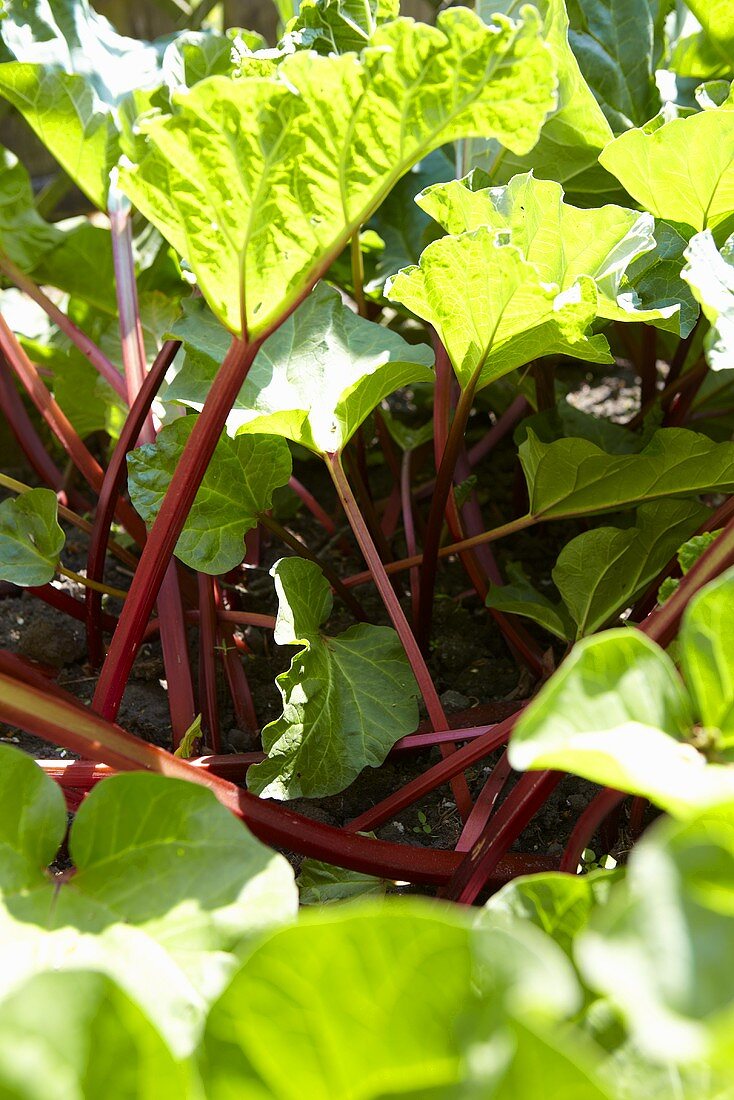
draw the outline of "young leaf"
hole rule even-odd
[[[571,640],[575,633],[573,624],[563,604],[555,603],[536,589],[529,581],[520,567],[512,566],[506,570],[511,583],[503,585],[491,585],[486,600],[486,606],[505,613],[520,615],[530,619],[561,640]]]
[[[312,859],[303,859],[296,882],[299,889],[300,903],[304,906],[322,905],[368,897],[379,897],[385,894],[388,884],[385,880]]]
[[[656,39],[669,6],[665,0],[568,0],[570,25],[569,41],[586,80],[592,89],[614,132],[619,133],[631,127],[644,125],[660,109],[661,103],[655,80],[655,70],[658,66],[660,50]]]
[[[322,283],[265,343],[258,354],[227,420],[228,432],[264,432],[282,435],[320,454],[341,451],[358,427],[382,400],[400,386],[420,381],[433,381],[433,352],[426,345],[410,345],[394,332],[357,316],[342,303],[339,293]],[[185,317],[173,327],[173,335],[183,340],[188,352],[185,364],[167,394],[167,398],[200,409],[228,346],[228,334],[217,324],[200,299],[185,303]]]
[[[530,430],[520,449],[520,458],[528,485],[531,515],[546,518],[556,518],[604,512],[664,497],[686,497],[717,489],[723,492],[734,492],[734,443],[713,443],[708,437],[684,429],[661,429],[655,433],[649,443],[639,454],[609,455],[590,442],[579,439],[561,439],[545,445]]]
[[[57,521],[57,501],[55,493],[47,489],[38,488],[0,503],[0,578],[22,586],[36,586],[48,583],[54,577],[66,536]]]
[[[396,741],[416,728],[418,719],[417,686],[397,635],[391,628],[359,623],[335,638],[322,634],[320,625],[330,613],[332,600],[329,586],[317,565],[299,558],[283,558],[272,569],[280,604],[274,636],[277,644],[301,646],[288,671],[276,677],[285,708],[281,717],[264,728],[261,735],[268,759],[247,769],[248,788],[261,796],[274,798],[321,797],[344,790],[366,766],[379,767]]]
[[[139,773],[114,776],[93,790],[77,813],[70,837],[70,852],[77,873],[64,884],[51,882],[42,872],[63,837],[65,815],[57,791],[50,812],[39,799],[50,797],[36,778],[37,768],[31,761],[22,773],[20,766],[0,769],[0,836],[18,849],[17,806],[32,802],[36,822],[21,820],[25,831],[40,829],[37,818],[42,808],[49,820],[25,860],[37,859],[31,879],[10,881],[0,895],[0,987],[5,990],[40,969],[48,958],[68,970],[86,966],[110,975],[146,1011],[179,1055],[190,1052],[208,1003],[217,996],[236,967],[235,951],[256,931],[294,916],[298,897],[287,861],[262,846],[205,788],[151,774]],[[1,746],[3,757],[18,752]]]
[[[257,524],[257,515],[271,507],[273,491],[288,482],[292,466],[287,443],[277,436],[259,435],[242,436],[233,440],[223,433],[200,487],[177,544],[175,553],[179,559],[193,568],[216,575],[227,572],[241,562],[244,554],[244,535]],[[187,416],[175,420],[160,431],[155,444],[148,444],[133,450],[128,457],[129,487],[132,503],[147,524],[153,524],[184,446],[193,428],[195,417]]]
[[[692,599],[686,610],[680,634],[681,660],[684,674],[696,708],[697,714],[705,728],[719,731],[723,736],[718,744],[729,745],[734,739],[734,617],[731,610],[734,605],[734,571],[730,570],[708,585]]]
[[[465,388],[476,378],[479,389],[543,354],[560,353],[595,362],[611,361],[605,337],[584,335],[597,313],[597,290],[593,280],[584,275],[563,292],[557,284],[549,285],[532,263],[527,263],[519,249],[505,241],[507,234],[485,226],[468,233],[444,237],[425,248],[418,266],[402,270],[386,287],[386,297],[399,302],[434,326],[447,350],[460,383]]]
[[[659,500],[642,505],[637,511],[634,526],[625,528],[602,527],[583,533],[570,541],[562,550],[552,573],[553,580],[577,628],[577,638],[592,633],[609,621],[614,614],[629,606],[671,559],[678,548],[704,521],[710,512],[693,501]]]
[[[501,18],[491,29],[466,9],[443,11],[435,29],[403,19],[378,27],[360,61],[352,55],[317,57],[302,51],[284,58],[275,77],[245,76],[237,82],[214,76],[174,99],[173,114],[140,123],[148,137],[143,155],[138,144],[129,153],[143,158],[120,176],[130,198],[188,261],[212,310],[232,332],[256,338],[266,334],[300,300],[407,169],[438,146],[472,132],[495,136],[519,153],[533,147],[546,112],[553,106],[553,65],[539,37],[539,23],[529,8],[521,25]]]
[[[506,182],[517,173],[532,170],[539,177],[557,181],[587,205],[593,205],[601,195],[606,201],[615,182],[598,164],[599,152],[614,138],[611,128],[582,74],[569,42],[569,21],[564,0],[532,0],[543,21],[543,33],[558,74],[557,106],[544,123],[538,142],[530,155],[519,156],[506,148],[499,149],[496,142],[470,141],[467,164],[486,168],[497,183]],[[516,8],[516,0],[478,0],[477,11],[488,22],[497,10],[510,15]]]
[[[710,230],[693,236],[685,254],[687,265],[682,272],[682,276],[690,286],[696,299],[700,302],[706,317],[712,326],[705,340],[707,362],[713,371],[730,369],[734,363],[734,236],[730,237],[719,253]]]
[[[675,816],[690,817],[704,805],[734,799],[734,767],[707,763],[705,757],[682,738],[690,735],[694,718],[690,700],[671,660],[664,651],[639,632],[619,628],[581,641],[524,712],[514,730],[509,751],[511,765],[518,770],[551,768],[567,771],[597,783],[645,797]]]
[[[34,204],[30,180],[27,171],[12,153],[0,146],[0,251],[26,272],[30,272],[45,253],[54,248],[62,238],[60,231],[54,226],[44,221],[37,212]]]
[[[646,127],[628,131],[609,144],[600,155],[600,163],[619,179],[628,192],[656,217],[692,226],[695,230],[714,229],[731,215],[734,204],[734,111],[720,109],[672,119],[666,122],[655,120]]]
[[[558,183],[534,178],[532,173],[515,176],[506,187],[492,187],[486,174],[476,170],[468,178],[430,187],[416,198],[417,203],[451,234],[459,234],[486,226],[509,233],[511,243],[519,248],[525,259],[534,265],[542,281],[555,284],[563,291],[569,291],[581,275],[594,278],[598,293],[597,313],[600,317],[625,321],[653,321],[669,318],[678,311],[674,305],[660,311],[643,311],[624,280],[626,269],[634,259],[654,248],[653,219],[648,215],[611,205],[598,209],[579,209],[564,202],[563,190]]]
[[[160,1100],[161,1096],[188,1096],[189,1068],[175,1060],[169,1047],[137,1005],[109,977],[89,971],[55,971],[50,969],[32,977],[0,1003],[0,1089],[6,1100],[47,1100],[51,1098],[104,1097],[108,1100]]]

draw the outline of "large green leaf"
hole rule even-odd
[[[734,877],[734,805],[709,809],[687,823],[661,822],[648,832],[631,855],[625,883],[614,887],[609,904],[597,910],[577,942],[576,957],[589,984],[610,998],[622,1012],[639,1048],[653,1060],[667,1064],[698,1063],[702,1069],[724,1069],[726,1084],[731,1085],[731,1050],[734,1004],[730,975],[726,962],[734,948]],[[704,1096],[729,1096],[729,1092],[705,1092]]]
[[[0,832],[8,855],[26,872],[3,880],[0,902],[0,989],[8,990],[44,966],[93,969],[110,975],[144,1009],[179,1053],[190,1050],[208,1003],[218,995],[236,966],[235,950],[256,931],[293,916],[298,899],[291,870],[283,858],[266,849],[202,787],[142,772],[114,777],[95,788],[78,812],[71,832],[70,853],[77,873],[62,884],[48,880],[43,871],[64,836],[65,816],[51,780],[41,777],[32,761],[16,764],[17,751],[0,745]]]
[[[50,490],[38,488],[0,503],[0,578],[22,586],[33,586],[47,584],[54,577],[66,536],[57,521],[57,501],[55,493]]]
[[[679,308],[676,316],[679,334],[684,338],[689,335],[699,315],[699,308],[689,285],[681,276],[686,262],[685,254],[691,234],[690,227],[658,219],[654,227],[655,248],[632,261],[627,271],[627,278],[643,309],[664,311],[671,306]],[[658,324],[662,329],[669,325]]]
[[[317,57],[304,51],[285,57],[274,76],[244,75],[238,82],[214,76],[174,100],[174,114],[141,122],[148,139],[140,162],[122,173],[123,184],[133,201],[188,261],[211,308],[232,332],[255,338],[266,333],[293,307],[411,166],[443,143],[473,133],[495,136],[519,153],[532,148],[545,115],[553,106],[553,63],[540,38],[538,20],[528,7],[521,25],[503,19],[488,28],[470,10],[456,9],[440,14],[437,29],[400,19],[378,28],[359,61],[352,55]]]
[[[579,439],[561,439],[548,444],[542,443],[531,430],[520,448],[520,458],[527,481],[530,503],[529,514],[536,517],[557,518],[608,511],[664,497],[685,497],[717,489],[723,492],[734,492],[734,443],[713,443],[709,438],[686,429],[661,429],[654,434],[645,448],[638,454],[608,455],[590,441]]]
[[[560,638],[572,640],[594,632],[630,605],[673,557],[678,549],[708,516],[709,510],[692,501],[658,500],[643,505],[637,510],[633,523],[620,527],[599,527],[576,536],[565,545],[552,572],[552,578],[563,602],[556,603],[539,592],[521,577],[510,576],[513,584],[490,587],[487,605],[499,610],[528,617]]]
[[[273,491],[289,482],[292,466],[287,442],[278,436],[246,435],[233,440],[223,433],[205,474],[176,546],[176,555],[192,568],[217,575],[236,567],[244,557],[244,535],[257,524],[258,515],[271,507]],[[156,442],[134,449],[128,457],[130,500],[147,524],[153,524],[196,418],[186,415],[174,421],[159,432]]]
[[[98,1097],[108,1100],[159,1100],[163,1097],[188,1096],[188,1069],[175,1061],[169,1048],[138,1006],[109,978],[92,972],[50,971],[34,976],[0,1003],[0,1091],[5,1100],[67,1100]]]
[[[713,229],[730,216],[734,207],[734,111],[719,109],[671,119],[661,124],[656,120],[648,127],[628,131],[609,144],[600,155],[600,163],[617,177],[630,194],[657,217],[692,226],[695,230]]]
[[[514,1057],[513,1012],[533,1029],[537,1018],[560,1017],[573,1010],[579,995],[571,968],[551,940],[531,928],[468,927],[465,914],[433,904],[403,901],[329,910],[302,920],[297,927],[278,932],[253,953],[210,1013],[203,1044],[202,1073],[211,1100],[237,1096],[355,1100],[384,1100],[388,1097],[505,1097],[511,1094],[499,1081],[504,1073],[532,1073],[534,1058]],[[560,1091],[554,1055],[562,1040],[551,1028],[539,1042],[551,1045],[543,1096],[604,1096],[591,1087],[585,1092]],[[535,992],[546,1007],[538,1010]]]
[[[322,796],[337,793],[351,783],[365,766],[379,767],[396,740],[414,730],[418,722],[417,686],[396,633],[391,628],[359,623],[335,638],[321,633],[320,626],[330,613],[332,601],[330,588],[317,565],[299,558],[285,558],[272,567],[280,606],[274,636],[277,644],[302,646],[288,670],[276,679],[285,706],[281,717],[264,728],[262,738],[267,760],[248,769],[247,787],[259,795],[281,799]]]
[[[404,384],[433,380],[433,353],[426,345],[411,346],[396,333],[359,317],[346,307],[336,291],[322,283],[262,346],[228,417],[228,432],[264,432],[282,435],[321,454],[341,451],[355,431],[385,396]],[[183,340],[188,352],[185,363],[166,397],[200,409],[228,346],[229,337],[199,299],[185,304],[185,317],[174,327],[173,335]]]
[[[720,744],[730,745],[734,739],[734,614],[734,571],[730,570],[711,583],[693,598],[687,608],[680,636],[682,665],[685,677],[693,698],[698,716],[704,727],[721,732]]]
[[[61,238],[61,233],[53,226],[47,223],[39,216],[34,205],[30,180],[24,167],[11,152],[0,147],[0,251],[25,271],[31,271],[45,253],[54,248]]]
[[[119,157],[118,126],[115,112],[124,97],[135,88],[149,87],[159,81],[160,49],[155,45],[119,36],[106,19],[95,12],[86,0],[7,0],[0,29],[7,55],[15,59],[0,66],[0,93],[18,109],[72,179],[98,207],[105,209],[110,170]]]
[[[712,327],[706,338],[706,355],[709,366],[716,371],[730,369],[734,364],[734,237],[730,237],[719,253],[711,231],[707,230],[692,237],[685,254],[687,265],[681,274],[690,286],[696,299],[700,302],[704,313]]]
[[[525,259],[535,266],[542,281],[555,284],[563,291],[570,290],[580,276],[590,276],[596,283],[598,294],[597,312],[600,317],[625,321],[655,321],[669,318],[678,312],[673,304],[663,310],[643,311],[625,278],[627,267],[639,256],[655,248],[653,219],[648,215],[611,205],[598,209],[579,209],[564,202],[563,189],[558,183],[534,178],[532,173],[515,176],[506,187],[491,187],[486,173],[476,170],[468,178],[430,187],[417,197],[417,203],[451,234],[458,234],[485,226],[509,232],[511,243],[519,248]]]
[[[598,363],[612,360],[605,337],[584,335],[597,313],[597,292],[595,282],[587,276],[579,277],[567,291],[547,282],[514,245],[505,243],[507,234],[485,226],[474,231],[440,239],[424,249],[419,265],[400,272],[386,287],[387,298],[399,302],[434,326],[447,350],[460,383],[465,388],[474,380],[480,389],[541,355],[558,352]]]
[[[537,144],[530,155],[520,156],[494,142],[470,142],[466,166],[473,164],[486,168],[496,183],[504,183],[517,173],[531,169],[539,177],[558,181],[584,205],[593,205],[601,195],[607,201],[615,182],[598,164],[599,153],[614,136],[611,128],[582,74],[569,42],[569,21],[564,0],[532,0],[542,19],[544,35],[558,73],[558,94],[556,110],[550,114],[543,127]],[[478,0],[477,11],[488,21],[496,10],[511,15],[517,10],[517,0]]]
[[[660,110],[661,102],[655,79],[659,50],[656,41],[659,24],[667,13],[669,5],[665,0],[568,0],[570,27],[569,40],[584,76],[594,93],[615,134],[645,123]]]
[[[683,739],[691,735],[694,717],[691,702],[673,664],[665,652],[639,632],[619,628],[579,641],[566,661],[525,710],[515,729],[510,746],[510,761],[515,769],[555,769],[572,772],[588,780],[646,797],[675,816],[690,817],[704,805],[734,798],[734,767],[722,764],[708,764],[704,755]]]

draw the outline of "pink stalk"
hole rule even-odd
[[[465,852],[469,851],[482,835],[493,812],[498,799],[512,774],[508,753],[506,750],[491,772],[475,803],[471,814],[466,823],[456,846],[457,851]]]
[[[238,728],[253,732],[259,729],[257,717],[246,673],[240,656],[237,651],[235,635],[231,626],[225,626],[221,614],[224,610],[222,592],[219,585],[215,580],[214,587],[214,600],[218,626],[217,638]]]
[[[384,509],[380,523],[380,530],[385,539],[390,540],[395,533],[401,513],[402,503],[400,486],[397,482],[393,487]]]
[[[400,495],[407,553],[411,556],[417,554],[417,546],[411,489],[411,474],[412,452],[408,450],[404,452],[401,465],[400,484]],[[414,566],[409,573],[412,612],[414,623],[419,603],[420,583],[420,570]]]
[[[289,481],[289,486],[328,534],[333,535],[336,531],[336,526],[333,520],[329,515],[322,507],[317,500],[301,482],[292,475]]]
[[[198,577],[200,618],[199,637],[199,705],[208,742],[217,754],[221,751],[221,741],[219,721],[217,691],[217,672],[215,648],[217,640],[217,621],[212,577],[199,572]]]
[[[575,875],[581,860],[583,851],[588,847],[598,828],[611,812],[626,798],[627,794],[611,788],[606,788],[595,796],[580,816],[572,832],[565,849],[559,869],[563,872]]]
[[[448,724],[438,693],[429,672],[422,654],[391,583],[344,472],[339,454],[326,455],[327,464],[343,507],[366,562],[371,572],[391,621],[400,639],[424,700],[434,730],[445,729]],[[464,816],[470,811],[471,801],[464,776],[452,782],[452,790],[460,813]],[[442,754],[451,753],[451,745],[442,746]]]
[[[109,383],[119,396],[126,400],[126,391],[124,383],[116,367],[103,353],[96,344],[57,307],[33,280],[4,255],[0,254],[0,268],[14,284],[38,304],[58,327],[72,342],[104,379]]]

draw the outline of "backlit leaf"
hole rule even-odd
[[[707,230],[692,237],[685,254],[687,264],[681,275],[689,283],[695,297],[701,304],[704,314],[711,324],[711,330],[706,337],[706,356],[709,366],[715,371],[729,369],[734,365],[734,237],[730,237],[721,251],[717,250],[712,233]]]
[[[52,225],[44,221],[38,214],[34,205],[30,180],[27,171],[12,153],[0,147],[0,251],[25,271],[31,271],[45,253],[54,248],[61,238],[60,232]]]
[[[553,105],[553,62],[543,47],[532,9],[526,8],[522,25],[502,20],[490,28],[465,8],[443,12],[435,29],[403,19],[378,27],[360,61],[352,55],[317,57],[302,51],[284,58],[274,76],[212,77],[174,100],[173,115],[141,121],[148,139],[141,161],[122,174],[123,185],[134,202],[188,261],[211,308],[232,332],[261,337],[294,306],[411,166],[443,143],[471,133],[497,136],[519,153],[532,149],[545,114]]]
[[[283,716],[263,728],[262,741],[268,759],[247,769],[248,788],[261,796],[281,799],[324,796],[342,791],[367,766],[378,767],[396,741],[414,730],[418,722],[417,685],[395,630],[361,623],[334,637],[321,633],[320,626],[330,613],[332,600],[330,588],[317,565],[299,558],[285,558],[276,563],[272,570],[280,602],[274,638],[279,645],[301,645],[288,671],[276,677],[284,705]]]

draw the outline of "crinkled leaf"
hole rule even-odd
[[[425,345],[411,346],[396,333],[356,315],[343,304],[338,293],[322,283],[262,346],[227,419],[229,433],[264,432],[282,435],[318,453],[338,452],[383,398],[401,386],[413,382],[433,380],[433,352]],[[200,409],[230,341],[201,301],[186,302],[184,319],[175,326],[172,334],[185,341],[187,360],[166,397]]]
[[[734,894],[732,890],[734,863],[734,809],[731,804],[704,811],[691,822],[660,822],[649,831],[632,852],[625,882],[614,887],[608,905],[598,909],[577,942],[576,956],[587,982],[610,998],[622,1012],[640,1050],[653,1060],[668,1065],[691,1063],[727,1070],[731,1082],[731,1041],[734,1012],[730,973],[725,963],[734,948]],[[721,1096],[719,1092],[701,1094]]]
[[[697,812],[702,805],[734,798],[734,767],[706,763],[705,757],[682,739],[690,733],[693,721],[692,706],[674,666],[667,654],[642,634],[628,629],[616,629],[582,640],[522,714],[513,734],[509,749],[511,765],[518,770],[551,768],[566,771],[597,783],[645,797],[675,816],[686,817]]]
[[[57,228],[43,220],[37,212],[34,204],[30,180],[27,171],[12,153],[0,147],[0,251],[25,271],[31,271],[45,253],[54,248],[62,236]]]
[[[158,1100],[165,1096],[188,1096],[188,1069],[176,1061],[166,1043],[137,1005],[109,977],[93,972],[51,970],[34,976],[0,1003],[0,1089],[5,1100],[49,1100],[59,1098],[103,1097],[107,1100]]]
[[[399,13],[399,0],[301,0],[295,20],[288,24],[288,32],[282,45],[289,49],[297,48],[312,49],[321,54],[339,54],[351,51],[359,52],[368,44],[378,26],[397,17]]]
[[[417,198],[417,203],[452,235],[475,230],[482,226],[509,232],[511,243],[519,248],[525,259],[534,265],[542,281],[555,284],[563,291],[570,290],[580,276],[593,277],[598,293],[597,313],[600,317],[625,321],[655,321],[671,317],[677,310],[673,304],[663,310],[643,311],[624,278],[626,270],[633,260],[654,248],[653,219],[648,215],[612,205],[593,210],[579,209],[564,202],[563,187],[551,181],[537,179],[530,173],[516,176],[505,187],[492,187],[485,172],[475,171],[465,179],[430,187]]]
[[[628,131],[609,144],[600,155],[600,163],[617,177],[629,193],[658,218],[689,225],[696,229],[714,228],[730,216],[734,206],[734,111],[720,109],[672,119],[660,125],[656,122],[648,127]]]
[[[338,867],[317,860],[306,858],[301,864],[297,881],[301,905],[308,906],[320,905],[384,895],[388,885],[387,881],[374,876]]]
[[[176,555],[192,568],[216,575],[229,571],[240,563],[244,554],[244,535],[257,524],[257,516],[271,507],[273,490],[288,483],[292,466],[287,443],[279,436],[247,435],[233,440],[223,433],[205,474],[176,546]],[[174,421],[159,432],[156,442],[135,449],[128,455],[129,489],[132,502],[146,523],[153,524],[185,445],[193,429],[195,417],[187,416]]]
[[[248,788],[261,796],[281,799],[324,796],[342,791],[366,766],[379,767],[396,741],[414,730],[418,722],[417,685],[396,632],[390,628],[360,623],[334,638],[321,633],[320,626],[331,610],[331,590],[317,565],[300,558],[281,559],[272,569],[279,601],[275,640],[280,645],[301,645],[288,670],[276,678],[284,704],[283,716],[263,728],[262,741],[268,759],[247,769]]]
[[[38,488],[0,503],[0,578],[22,586],[33,586],[47,584],[54,577],[66,536],[57,521],[57,501],[55,493],[50,490]]]
[[[665,311],[676,304],[679,308],[672,322],[656,326],[678,332],[684,338],[689,335],[699,315],[699,308],[689,285],[681,278],[686,259],[685,254],[691,234],[691,227],[658,219],[654,228],[655,248],[634,259],[627,270],[627,282],[639,299],[641,309]]]
[[[303,51],[284,58],[274,76],[212,77],[174,100],[174,114],[142,122],[148,139],[142,154],[139,144],[132,152],[143,159],[120,177],[131,199],[188,261],[211,308],[233,333],[263,336],[294,305],[411,166],[443,143],[471,133],[497,136],[519,153],[533,147],[545,114],[553,105],[553,64],[539,37],[538,21],[527,7],[522,25],[503,20],[488,28],[468,9],[442,12],[434,29],[402,19],[380,26],[359,61],[352,55],[317,57]]]
[[[646,123],[660,108],[661,102],[655,79],[655,70],[659,59],[658,26],[670,6],[665,0],[568,0],[570,25],[569,40],[582,72],[615,133]]]
[[[490,922],[494,913],[517,920],[531,922],[548,935],[570,958],[575,937],[585,928],[593,912],[607,901],[612,884],[620,878],[622,871],[607,872],[602,870],[576,876],[554,872],[525,876],[513,880],[492,896],[484,908]]]
[[[617,613],[627,608],[667,564],[681,545],[704,521],[709,513],[707,509],[694,502],[670,500],[659,500],[642,505],[637,511],[634,525],[626,528],[602,527],[583,533],[570,541],[561,552],[552,573],[553,580],[577,628],[577,638],[592,633],[609,621]]]
[[[709,438],[686,429],[667,428],[655,432],[647,446],[638,454],[608,455],[590,441],[579,439],[561,439],[545,445],[530,430],[520,449],[520,458],[527,481],[530,502],[529,513],[535,517],[555,518],[604,512],[664,497],[686,497],[717,489],[723,492],[734,492],[734,443],[713,443]]]
[[[728,745],[734,740],[734,603],[734,571],[729,570],[696,594],[687,607],[679,639],[683,671],[699,717],[704,727],[722,732],[721,744]]]
[[[518,248],[503,241],[507,234],[484,226],[472,232],[442,238],[425,248],[418,265],[401,271],[385,288],[388,299],[397,301],[434,326],[448,352],[460,384],[465,388],[476,377],[479,389],[543,354],[560,353],[595,362],[611,361],[605,337],[584,335],[597,313],[597,291],[593,279],[582,275],[567,291],[547,283],[533,265],[527,262]]]
[[[205,788],[151,774],[137,773],[113,777],[93,790],[77,813],[69,844],[76,874],[62,885],[44,879],[42,873],[53,846],[63,837],[63,815],[59,818],[58,794],[38,848],[34,882],[11,882],[3,891],[0,907],[0,954],[2,978],[0,988],[8,990],[44,966],[86,967],[109,974],[150,1016],[178,1053],[190,1051],[207,1005],[219,993],[236,966],[235,950],[255,931],[293,916],[297,899],[292,873],[285,860],[262,846]],[[35,764],[32,776],[14,768],[0,770],[2,822],[29,800],[40,814]],[[1,829],[7,836],[15,826],[6,823]]]
[[[712,328],[705,338],[706,358],[711,369],[717,371],[731,368],[734,364],[734,237],[730,237],[721,252],[717,249],[712,233],[708,230],[693,236],[685,253],[687,264],[681,275],[690,286]]]
[[[606,202],[615,182],[598,164],[598,155],[613,136],[611,128],[582,74],[569,42],[569,21],[564,0],[532,0],[542,19],[544,36],[558,73],[557,105],[544,124],[538,142],[530,154],[519,156],[495,142],[471,141],[467,165],[478,165],[488,170],[496,183],[504,183],[517,173],[532,169],[539,177],[558,181],[584,205],[593,205],[601,195]],[[516,0],[478,0],[477,11],[488,21],[496,10],[510,14],[516,9]]]

